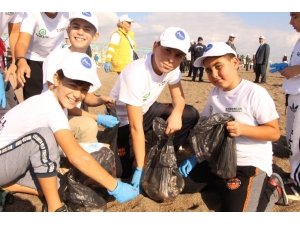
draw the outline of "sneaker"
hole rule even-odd
[[[293,183],[288,183],[283,186],[285,186],[286,194],[287,192],[287,197],[292,200],[298,200],[299,202],[300,198],[300,187],[297,186]]]
[[[279,198],[277,202],[276,203],[277,205],[281,205],[284,206],[288,205],[288,198],[285,189],[283,181],[280,175],[276,173],[273,173],[270,178],[269,181],[269,183],[276,187],[279,195]]]

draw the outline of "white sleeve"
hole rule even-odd
[[[14,15],[9,22],[10,23],[18,23],[22,22],[24,13],[22,12],[15,12]]]
[[[24,15],[23,20],[21,24],[20,32],[24,32],[29,34],[32,35],[33,35],[37,22],[37,20],[33,13],[29,12],[25,12]]]

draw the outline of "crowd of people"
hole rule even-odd
[[[280,136],[277,111],[273,100],[267,91],[255,83],[265,83],[270,47],[265,42],[265,36],[259,36],[260,45],[253,57],[253,66],[256,76],[254,83],[241,78],[238,73],[240,63],[234,43],[235,35],[230,34],[227,42],[211,42],[204,46],[202,37],[198,37],[197,43],[193,42],[186,31],[179,27],[168,27],[153,43],[152,52],[139,59],[136,53],[136,45],[134,34],[130,29],[134,21],[126,14],[119,17],[117,24],[118,29],[112,34],[104,66],[105,73],[115,72],[119,75],[108,97],[94,92],[102,86],[97,74],[98,57],[87,54],[91,43],[99,37],[98,18],[91,12],[58,12],[44,13],[36,12],[10,13],[0,12],[0,33],[8,26],[10,43],[11,65],[1,71],[0,80],[0,171],[0,192],[18,192],[36,195],[42,198],[48,212],[66,212],[70,210],[60,199],[59,191],[67,182],[66,177],[58,172],[61,157],[66,157],[70,163],[84,174],[100,184],[120,203],[129,201],[143,193],[142,181],[147,157],[145,134],[153,129],[152,125],[155,116],[166,120],[165,135],[174,135],[174,148],[176,153],[200,119],[218,114],[230,113],[236,120],[226,122],[225,126],[229,135],[235,138],[237,159],[236,176],[226,180],[213,173],[208,161],[201,161],[194,155],[182,162],[178,169],[184,180],[185,186],[182,193],[193,193],[200,192],[208,187],[214,187],[221,195],[221,211],[271,211],[275,204],[288,205],[287,191],[291,192],[300,189],[299,166],[300,168],[298,113],[300,61],[298,54],[292,54],[288,67],[280,72],[284,77],[283,89],[287,96],[287,141],[291,154],[290,159],[292,170],[289,182],[285,184],[281,177],[272,171],[272,141],[277,141]],[[203,82],[204,70],[213,86],[204,109],[200,112],[191,105],[186,104],[181,79],[180,65],[190,51],[191,56],[190,73],[193,81]],[[117,127],[117,148],[113,149],[115,157],[116,171],[114,175],[108,173],[86,150],[81,144],[92,145],[97,142],[98,125],[108,128]],[[104,104],[107,110],[115,109],[117,117],[107,114],[91,114],[87,107],[96,107]],[[170,90],[171,102],[163,103],[156,101],[166,85]],[[300,13],[290,13],[291,19],[290,24],[300,33]],[[23,102],[19,103],[13,90],[23,87]],[[62,48],[62,44],[66,34],[70,43]],[[293,52],[299,52],[299,38]],[[248,53],[246,60],[248,69],[250,58]],[[130,179],[129,184],[121,179]],[[14,83],[8,81],[11,75]],[[287,63],[287,57],[282,60]]]

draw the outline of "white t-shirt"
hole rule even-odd
[[[117,81],[111,91],[110,96],[111,97],[116,99],[116,111],[121,123],[120,126],[124,126],[129,124],[126,107],[126,103],[135,106],[141,106],[143,114],[147,112],[150,106],[156,101],[160,94],[163,90],[166,84],[170,85],[175,84],[179,82],[182,76],[180,72],[179,67],[169,73],[165,73],[161,75],[157,75],[153,70],[151,62],[152,51],[143,58],[134,61],[127,65],[118,77]]]
[[[0,119],[0,148],[4,147],[13,141],[19,138],[26,133],[27,133],[34,129],[42,127],[49,127],[54,133],[59,130],[66,129],[70,130],[68,120],[65,113],[65,109],[62,109],[60,105],[54,95],[50,90],[42,94],[34,96],[21,103],[10,110]]]
[[[298,74],[298,75],[294,77],[287,80],[285,77],[282,88],[283,92],[284,92],[287,94],[289,94],[296,95],[300,93],[300,74]],[[294,49],[293,50],[289,64],[289,66],[300,65],[300,38],[299,38],[295,45]]]
[[[241,123],[255,126],[269,122],[279,117],[273,100],[269,94],[264,88],[246,80],[242,80],[240,84],[233,90],[226,92],[219,88],[214,87],[210,93],[208,100],[202,112],[201,116],[210,116],[217,113],[228,113],[235,117],[235,119]],[[242,166],[247,166],[251,165],[259,168],[264,171],[270,176],[272,173],[272,141],[261,141],[248,138],[243,136],[236,137],[237,151],[237,165]]]
[[[0,34],[2,35],[5,29],[9,22],[10,23],[20,23],[23,19],[23,12],[0,12]]]
[[[27,12],[24,14],[24,18],[22,22],[20,32],[24,32],[32,35],[31,41],[26,54],[26,58],[31,60],[38,61],[44,61],[48,54],[57,49],[61,48],[62,43],[64,39],[64,33],[69,23],[69,12],[58,12],[55,18],[51,19],[43,12]]]

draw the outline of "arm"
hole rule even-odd
[[[268,62],[268,61],[270,53],[270,48],[268,44],[266,44],[266,48],[264,58],[264,62],[262,63],[267,64]]]
[[[73,116],[86,116],[90,117],[96,121],[97,121],[97,115],[89,113],[89,112],[83,110],[76,107],[72,109],[68,109],[68,115]]]
[[[175,132],[181,129],[182,125],[182,113],[184,109],[185,105],[185,101],[183,92],[182,87],[180,82],[177,83],[172,85],[169,85],[170,94],[171,94],[173,110],[171,114],[167,120],[168,125],[165,132],[167,134]]]
[[[267,123],[256,126],[246,125],[248,124],[243,124],[237,121],[231,121],[226,123],[226,127],[231,137],[243,136],[257,140],[264,141],[276,141],[279,139],[280,135],[280,131],[277,118]]]
[[[26,55],[32,36],[31,34],[23,32],[20,32],[20,34],[17,42],[15,46],[15,56],[18,57],[26,57]],[[27,63],[26,59],[23,58],[18,61],[18,62],[16,74],[17,74],[17,79],[20,85],[23,87],[25,82],[24,73],[26,73],[26,77],[29,78],[30,76],[30,72],[31,72],[30,68]]]
[[[285,77],[287,79],[289,79],[296,76],[300,74],[300,65],[293,65],[295,66],[290,66],[286,68],[281,71],[281,75]]]
[[[102,96],[97,96],[93,93],[88,93],[85,98],[84,101],[87,105],[87,106],[92,107],[103,105],[103,104],[107,106],[105,107],[111,108],[115,106],[115,99],[114,99],[110,97],[101,95]]]
[[[19,36],[20,28],[20,23],[10,23],[8,24],[9,40],[11,50],[12,58],[12,62],[6,73],[5,81],[8,81],[10,75],[13,75],[14,82],[13,85],[13,89],[16,89],[17,85],[17,79],[16,72],[17,68],[15,64],[15,46],[17,42]]]
[[[113,54],[114,54],[116,46],[119,44],[120,40],[121,37],[120,37],[119,33],[115,32],[112,36],[110,41],[106,55],[106,62],[111,62]]]

